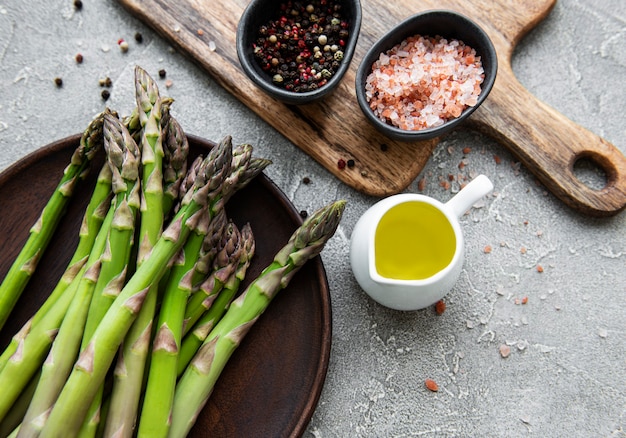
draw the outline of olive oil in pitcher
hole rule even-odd
[[[386,278],[401,280],[421,280],[431,277],[448,266],[454,255],[456,248],[456,240],[454,231],[447,217],[437,208],[425,202],[411,201],[398,204],[387,211],[382,217],[376,229],[374,244],[376,269],[379,275]]]

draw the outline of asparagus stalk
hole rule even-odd
[[[5,417],[3,421],[0,422],[0,437],[8,437],[14,430],[16,436],[24,417],[28,409],[39,380],[40,373],[36,373],[25,388],[22,391],[18,398],[14,403],[10,410]]]
[[[252,325],[256,322],[278,292],[287,286],[294,274],[310,259],[319,254],[328,240],[335,232],[345,207],[345,201],[337,201],[321,209],[307,218],[291,237],[289,241],[276,255],[273,261],[230,306],[226,313],[211,332],[179,381],[175,394],[169,437],[183,437],[187,435],[210,395],[219,376],[228,360]]]
[[[134,107],[130,115],[124,118],[123,122],[126,127],[133,138],[137,144],[141,143],[142,128],[141,121],[139,115],[139,109],[136,107]],[[169,115],[169,110],[174,101],[171,97],[167,97],[161,96],[161,118],[164,122],[168,119]]]
[[[78,288],[56,336],[49,353],[42,367],[42,373],[32,400],[21,425],[18,437],[36,437],[45,421],[48,410],[54,403],[63,386],[78,353],[83,327],[92,293],[99,275],[101,265],[99,259],[85,272],[80,281]]]
[[[79,241],[74,254],[67,267],[63,275],[61,280],[44,303],[38,310],[33,319],[33,324],[36,324],[39,319],[41,314],[45,313],[55,300],[67,287],[88,257],[91,252],[97,235],[101,227],[108,210],[111,203],[112,183],[112,173],[109,166],[106,162],[100,170],[92,196],[85,212],[79,233]]]
[[[272,163],[272,161],[264,158],[255,158],[251,158],[247,168],[242,172],[237,183],[234,187],[233,192],[227,197],[229,198],[236,192],[240,190],[244,187],[257,176],[262,173],[264,169]]]
[[[245,224],[241,230],[242,252],[236,272],[230,277],[217,297],[209,309],[198,321],[183,339],[177,361],[177,376],[181,376],[191,360],[198,350],[210,332],[221,318],[236,295],[239,289],[240,284],[244,279],[248,268],[255,251],[255,242],[252,230],[249,224]]]
[[[0,374],[11,357],[17,350],[19,346],[24,340],[29,333],[32,326],[33,317],[25,323],[22,327],[12,338],[9,344],[0,356]]]
[[[141,127],[142,163],[143,174],[142,183],[141,217],[137,266],[141,266],[150,253],[161,234],[164,222],[163,161],[164,154],[163,141],[163,130],[161,126],[162,106],[157,84],[142,68],[135,66],[135,94]],[[123,344],[123,353],[125,373],[123,382],[115,377],[111,398],[108,423],[121,436],[130,436],[132,433],[141,395],[152,327],[157,301],[158,282],[152,286],[154,290],[147,294],[146,298]]]
[[[187,241],[179,258],[179,263],[172,268],[168,283],[165,291],[157,324],[158,329],[154,340],[143,405],[139,422],[138,437],[150,437],[167,436],[170,410],[176,382],[176,373],[177,353],[180,347],[185,307],[189,296],[193,288],[194,267],[197,262],[199,253],[204,241],[212,241],[214,236],[220,236],[224,233],[225,221],[218,218],[225,218],[224,213],[209,223],[209,217],[207,213],[205,223],[194,232]]]
[[[217,297],[228,280],[235,272],[240,260],[242,251],[240,230],[231,222],[229,222],[218,251],[214,260],[213,271],[190,297],[185,309],[184,318],[184,327],[188,328],[194,325],[200,318],[211,306],[216,297]],[[183,330],[186,334],[187,329]]]
[[[9,359],[0,373],[0,388],[3,388],[3,395],[0,399],[0,422],[2,420],[27,383],[41,366],[58,331],[70,305],[79,287],[81,280],[85,273],[99,258],[90,256],[91,260],[87,261],[68,288],[56,301],[46,313],[42,316],[37,325],[31,327],[29,332],[21,341],[16,351]],[[104,250],[106,239],[104,230],[109,228],[113,218],[112,210],[110,210],[95,241],[92,254],[100,255]]]
[[[226,291],[218,294],[218,287],[222,286],[222,282],[216,283],[214,293],[204,293],[204,299],[202,291],[197,292],[198,296],[194,299],[193,303],[188,304],[183,330],[183,334],[187,335],[192,326],[207,308],[212,307],[211,302],[214,297],[206,301],[203,307],[200,301],[204,302],[208,295],[217,295],[218,306],[227,306],[238,289],[238,284],[232,284],[234,280],[228,280],[229,284]],[[231,177],[231,183],[225,191],[224,197],[226,201],[239,190],[243,188],[269,165],[272,161],[262,158],[250,158],[246,167],[242,168]],[[188,345],[183,345],[182,355],[179,359],[179,364],[177,368],[177,375],[181,375],[184,370],[180,365],[180,360],[184,361],[186,366],[199,346],[194,344],[192,339],[186,341]],[[250,258],[254,251],[254,242],[250,226],[246,225],[242,230],[245,234],[246,245],[252,245],[241,250],[250,252]],[[242,161],[246,161],[245,156],[251,153],[251,145],[244,144],[236,147],[236,154]],[[208,318],[217,322],[221,315],[219,308],[212,311]],[[206,275],[209,270],[209,266],[205,264],[204,269],[197,268],[200,275]],[[244,267],[238,267],[239,275],[244,276],[249,260]],[[205,284],[205,290],[212,289]],[[224,292],[224,297],[219,296]],[[207,333],[202,334],[205,338]],[[203,331],[200,329],[199,334]]]
[[[6,276],[0,285],[0,329],[1,331],[6,321],[33,274],[52,236],[63,216],[79,180],[83,179],[87,172],[92,158],[101,147],[102,116],[98,115],[88,126],[84,132],[79,143],[54,192],[43,209],[39,218],[30,230],[29,236]]]
[[[138,264],[142,263],[146,259],[162,232],[164,216],[163,209],[163,161],[164,153],[162,140],[161,117],[161,100],[156,82],[141,67],[135,66],[135,92],[139,117],[142,128],[141,142],[142,172],[142,193]]]
[[[219,231],[223,232],[226,228],[227,218],[225,211],[221,210],[210,222],[210,227],[212,231],[209,231],[205,237],[197,256],[197,259],[191,272],[189,282],[192,286],[191,294],[208,275],[219,248],[219,243],[222,239],[222,235]]]
[[[36,324],[66,289],[73,280],[86,261],[93,247],[94,242],[110,204],[111,182],[111,172],[109,166],[105,163],[98,176],[96,186],[85,212],[79,234],[79,241],[74,253],[64,273],[55,287],[46,300],[35,314],[13,338],[0,357],[0,372],[10,357],[16,350],[20,340],[24,338],[30,329],[31,325]]]
[[[111,226],[101,231],[105,240],[105,250],[100,254],[94,252],[90,257],[89,268],[82,279],[77,292],[63,321],[44,366],[40,382],[20,432],[20,436],[36,436],[40,430],[46,414],[58,396],[71,370],[85,335],[94,331],[97,324],[112,302],[112,298],[118,294],[125,280],[130,255],[135,224],[136,213],[139,207],[139,179],[138,168],[139,150],[127,130],[117,118],[107,113],[104,119],[104,143],[109,165],[113,175],[112,188],[116,198],[111,208],[112,219]]]
[[[80,428],[89,406],[102,383],[124,338],[142,306],[147,294],[154,290],[150,287],[159,281],[171,260],[182,247],[213,193],[218,192],[230,168],[232,148],[224,142],[217,147],[211,150],[204,162],[193,187],[185,194],[179,210],[152,250],[149,258],[145,260],[126,284],[98,326],[86,348],[80,355],[41,433],[41,437],[73,436]]]
[[[204,254],[196,264],[195,272],[189,271],[190,282],[175,295],[166,293],[162,307],[163,318],[159,320],[157,333],[154,344],[153,355],[144,404],[140,419],[139,436],[165,436],[167,432],[176,379],[177,353],[180,347],[182,333],[188,322],[195,322],[208,307],[228,277],[232,276],[238,262],[242,251],[239,231],[233,223],[228,223],[228,233],[220,240],[221,233],[210,232],[204,248]],[[213,229],[222,229],[226,217],[221,208],[236,191],[244,187],[271,162],[263,159],[251,159],[252,149],[251,145],[241,145],[233,148],[232,172],[224,183],[221,194],[212,208],[220,208],[211,224]],[[197,278],[207,272],[207,267],[211,265],[210,260],[215,260],[214,271],[209,280],[204,282],[200,289],[206,290],[193,303],[194,315],[187,317],[185,303]],[[218,249],[217,255],[212,254]],[[220,244],[215,243],[215,237]]]
[[[91,302],[83,336],[82,348],[85,348],[88,341],[108,309],[121,290],[126,280],[138,210],[140,205],[139,190],[139,149],[126,128],[122,125],[118,119],[105,117],[105,146],[108,158],[109,166],[114,176],[112,189],[115,196],[114,207],[114,219],[107,238],[106,252],[103,256],[102,265],[102,271],[95,288],[94,296]]]
[[[187,161],[189,150],[189,146],[187,138],[182,128],[176,119],[170,115],[167,119],[166,132],[164,144],[163,181],[163,210],[167,216],[173,209],[175,204],[179,198],[179,193],[181,184],[187,172]]]
[[[224,253],[218,261],[221,265],[215,266],[203,266],[207,269],[200,273],[208,272],[211,268],[215,271],[213,276],[209,277],[198,291],[191,296],[185,315],[184,335],[190,328],[210,306],[215,297],[236,268],[237,263],[236,256],[230,255],[230,261]],[[223,206],[236,192],[244,187],[270,164],[271,160],[252,158],[252,146],[248,144],[235,146],[233,154],[233,171],[225,182],[221,196],[218,200],[219,204]]]
[[[123,351],[119,358],[116,369],[109,416],[107,420],[106,430],[114,433],[118,436],[129,436],[133,434],[144,379],[144,375],[150,343],[150,338],[156,305],[156,293],[147,295],[152,299],[144,304],[141,311],[123,344]],[[210,217],[214,217],[223,207],[226,199],[245,184],[262,169],[262,165],[257,166],[253,171],[247,172],[252,150],[251,146],[233,148],[231,136],[226,136],[218,147],[225,147],[231,150],[231,163],[228,175],[219,187],[210,195],[209,212]],[[181,181],[181,187],[185,188],[185,182]],[[269,162],[260,160],[265,166]]]
[[[0,373],[0,384],[4,392],[0,398],[0,422],[4,419],[13,404],[35,373],[41,366],[76,290],[80,279],[76,278],[67,290],[43,317],[38,325],[31,328],[27,336],[22,339],[16,351],[9,359]],[[79,275],[83,276],[85,268],[83,267]]]

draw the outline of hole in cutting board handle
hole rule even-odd
[[[602,155],[589,151],[576,155],[572,169],[574,175],[581,183],[593,190],[599,191],[613,184],[616,178],[616,170],[611,162]]]

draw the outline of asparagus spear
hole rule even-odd
[[[163,130],[161,126],[162,106],[157,84],[141,67],[135,66],[135,95],[141,128],[142,162],[142,195],[137,266],[141,266],[150,253],[161,234],[164,222],[163,161],[164,154],[163,143]],[[158,283],[154,283],[153,290],[147,296],[123,343],[123,355],[125,374],[123,381],[114,378],[108,422],[113,429],[119,431],[120,436],[130,436],[134,420],[137,415],[142,388],[152,326],[156,307]]]
[[[116,197],[111,207],[112,220],[111,226],[101,231],[105,240],[105,250],[100,254],[94,252],[90,257],[89,268],[81,281],[77,292],[63,321],[44,365],[41,379],[31,405],[22,425],[20,436],[36,436],[45,420],[45,414],[51,408],[68,376],[81,346],[81,339],[94,331],[97,324],[124,283],[130,256],[136,216],[139,205],[139,177],[138,170],[139,150],[127,130],[117,118],[107,113],[104,119],[104,143],[109,165],[113,174],[112,189]]]
[[[205,223],[187,241],[179,258],[179,263],[174,265],[165,291],[157,324],[157,332],[154,340],[144,400],[139,423],[138,436],[154,437],[167,436],[168,420],[176,382],[176,373],[177,353],[180,346],[185,308],[189,296],[193,288],[194,266],[197,262],[199,253],[203,242],[210,242],[224,234],[225,222],[225,214],[220,214],[209,224],[207,213]]]
[[[30,318],[22,327],[12,338],[9,344],[0,356],[0,374],[11,357],[17,350],[19,346],[24,340],[29,333],[32,326],[32,322],[33,318]]]
[[[175,395],[169,437],[183,437],[187,435],[212,392],[214,386],[226,363],[252,325],[256,322],[278,292],[288,284],[295,273],[311,258],[319,254],[328,240],[335,232],[345,207],[345,201],[336,201],[308,217],[294,233],[287,244],[277,253],[273,261],[230,306],[226,313],[211,332],[179,381]]]
[[[36,373],[34,377],[30,381],[27,386],[23,390],[5,417],[3,421],[0,422],[0,437],[8,437],[14,430],[16,434],[28,409],[36,388],[39,379],[40,373]]]
[[[110,204],[111,182],[111,172],[109,167],[106,163],[100,171],[94,191],[85,212],[79,234],[79,241],[74,254],[68,264],[64,273],[55,287],[46,300],[35,314],[13,338],[0,357],[0,372],[11,355],[15,352],[19,343],[27,334],[32,324],[36,324],[66,289],[76,276],[86,261],[93,247],[94,241],[103,221]]]
[[[272,161],[264,158],[255,158],[251,158],[247,168],[242,172],[236,185],[231,195],[238,191],[244,187],[252,180],[261,173],[262,173],[264,169],[272,163]]]
[[[0,388],[3,388],[3,393],[0,399],[0,422],[2,420],[29,380],[41,366],[74,297],[79,287],[81,280],[85,273],[99,258],[90,256],[90,260],[82,267],[79,273],[67,289],[41,318],[37,325],[32,326],[27,336],[22,339],[16,351],[9,359],[0,373]],[[103,230],[109,227],[113,218],[112,210],[109,211],[95,242],[91,254],[101,254],[104,250],[106,238]]]
[[[168,116],[164,148],[163,179],[164,186],[163,191],[164,195],[163,200],[163,210],[166,215],[173,210],[174,204],[178,201],[180,188],[181,183],[187,172],[187,161],[189,150],[189,146],[187,138],[177,120],[173,116]]]
[[[141,142],[142,172],[142,193],[138,264],[143,262],[160,236],[163,226],[163,159],[164,153],[162,140],[161,117],[161,100],[156,82],[141,67],[135,66],[135,92],[139,117],[142,129]]]
[[[94,262],[81,278],[78,288],[54,340],[49,353],[42,367],[42,373],[32,400],[21,425],[18,437],[36,437],[45,420],[48,410],[52,406],[63,386],[78,352],[83,328],[91,296],[100,272],[101,262],[97,256],[98,261]]]
[[[185,315],[184,335],[190,328],[210,306],[212,301],[236,268],[237,262],[237,256],[231,255],[230,261],[224,254],[222,259],[218,260],[221,264],[217,266],[205,266],[207,273],[212,267],[216,272],[206,280],[204,285],[190,298]],[[225,183],[221,197],[218,201],[223,206],[236,192],[244,187],[270,164],[271,160],[252,158],[252,146],[248,144],[235,146],[233,154],[233,171]]]
[[[210,227],[212,231],[209,231],[203,240],[201,247],[197,255],[197,259],[190,273],[190,277],[189,282],[192,287],[190,291],[190,295],[207,276],[213,264],[213,262],[218,251],[219,243],[221,241],[222,235],[219,231],[223,232],[226,228],[227,218],[225,211],[221,210],[210,222]]]
[[[98,115],[88,126],[84,132],[79,143],[54,192],[43,209],[39,218],[32,227],[28,238],[0,286],[0,330],[1,330],[32,275],[63,215],[79,180],[83,179],[87,172],[92,158],[101,147],[102,116]]]
[[[191,360],[198,350],[210,332],[221,318],[234,298],[238,291],[241,283],[244,279],[248,268],[255,251],[255,242],[252,230],[249,224],[245,224],[241,230],[242,252],[236,272],[230,277],[217,297],[208,310],[196,323],[183,339],[177,361],[177,376],[181,376]]]
[[[174,296],[166,293],[162,307],[164,318],[159,321],[153,356],[156,361],[151,363],[148,384],[139,429],[139,436],[157,436],[166,434],[176,378],[176,359],[181,340],[182,332],[189,322],[194,323],[208,307],[227,279],[235,269],[241,254],[239,230],[230,222],[229,232],[219,246],[211,240],[211,236],[219,238],[220,234],[214,232],[210,234],[204,249],[205,254],[196,264],[195,272],[188,272],[191,279],[189,285],[195,284],[198,277],[206,273],[211,260],[215,259],[214,271],[209,280],[205,281],[200,288],[206,290],[193,301],[193,315],[187,315],[183,301],[189,296],[190,288],[184,289]],[[251,159],[252,145],[238,145],[233,149],[232,172],[224,183],[221,194],[212,208],[220,208],[211,223],[214,229],[221,229],[226,216],[221,208],[236,191],[244,187],[271,162],[264,159]],[[212,251],[216,249],[221,249],[214,257]],[[183,324],[181,311],[185,311]],[[221,223],[216,227],[216,220]]]
[[[124,118],[123,122],[126,127],[133,138],[137,144],[141,144],[142,127],[141,122],[139,116],[139,109],[136,107],[134,107],[130,115]],[[168,119],[169,115],[169,110],[174,101],[171,97],[167,97],[161,96],[161,118],[164,122]]]
[[[139,177],[139,149],[126,128],[122,125],[118,119],[105,117],[105,146],[109,160],[109,166],[114,175],[113,190],[115,195],[114,210],[114,219],[108,236],[107,249],[102,262],[102,271],[97,283],[94,296],[91,302],[83,336],[83,349],[104,315],[120,291],[125,282],[130,258],[137,213],[140,204],[139,191],[140,186]]]
[[[244,187],[267,167],[272,161],[261,158],[245,158],[251,155],[252,151],[252,147],[246,143],[235,148],[233,164],[235,165],[238,161],[249,161],[246,167],[235,167],[240,171],[235,171],[230,179],[230,184],[226,186],[223,196],[223,202],[226,202],[236,192]],[[194,324],[211,305],[211,303],[218,295],[228,277],[229,267],[228,272],[225,268],[222,273],[212,280],[212,285],[205,284],[204,292],[200,291],[196,292],[187,307],[185,318],[185,324],[183,328],[183,334],[186,335]],[[201,275],[206,275],[211,267],[206,264],[201,271],[201,263],[198,263],[198,269]],[[187,363],[191,360],[191,349],[194,347],[188,346],[184,356]],[[247,238],[254,239],[248,224],[245,231],[248,235]],[[224,305],[231,300],[223,297],[220,301],[220,305]],[[237,291],[229,290],[225,296],[232,295]],[[217,311],[213,311],[212,315],[217,318]],[[178,376],[182,372],[179,367]],[[245,270],[241,273],[246,274]],[[253,248],[249,249],[253,252]],[[207,300],[210,295],[212,297]]]
[[[219,146],[211,150],[204,162],[193,187],[186,193],[179,210],[152,250],[150,255],[128,281],[94,333],[86,348],[80,355],[41,433],[40,437],[74,436],[84,420],[88,408],[104,379],[123,340],[142,306],[147,294],[154,290],[150,287],[159,280],[167,268],[170,261],[182,247],[192,228],[211,198],[211,194],[218,192],[230,168],[232,149],[228,143],[222,142]]]
[[[240,260],[242,251],[241,242],[241,235],[239,229],[230,221],[219,247],[213,263],[213,271],[190,297],[184,313],[184,326],[187,328],[193,326],[210,307],[228,280],[235,272]]]
[[[112,186],[112,173],[109,166],[106,162],[101,169],[91,198],[85,212],[79,233],[79,241],[74,254],[67,267],[63,275],[61,280],[44,303],[38,310],[33,319],[33,324],[36,324],[41,314],[45,313],[55,300],[67,287],[88,257],[93,247],[97,235],[101,227],[108,210],[111,202]]]
[[[66,273],[52,293],[58,295],[53,299],[49,298],[44,306],[35,316],[25,330],[18,338],[17,346],[12,353],[11,344],[2,356],[7,358],[0,374],[0,385],[9,385],[0,403],[0,419],[4,416],[7,408],[18,395],[42,363],[45,356],[56,335],[75,294],[79,287],[81,279],[97,260],[99,254],[103,251],[105,242],[104,237],[93,237],[101,234],[98,229],[107,230],[112,220],[112,215],[107,216],[102,225],[102,212],[109,199],[108,192],[111,186],[111,174],[105,171],[101,171],[100,176],[84,218],[80,233],[79,244]],[[89,249],[96,255],[85,262],[84,258],[88,253]],[[68,272],[75,275],[71,284],[67,285]],[[75,274],[80,262],[82,268]],[[97,119],[102,123],[104,114]],[[79,262],[71,262],[83,259]]]

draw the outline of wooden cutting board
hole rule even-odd
[[[249,0],[204,1],[200,0],[118,0],[122,5],[197,62],[222,86],[238,98],[265,121],[348,185],[366,194],[382,197],[402,191],[417,177],[429,159],[439,139],[416,143],[403,143],[390,140],[370,126],[358,107],[354,90],[355,71],[366,51],[383,33],[408,16],[427,9],[449,9],[462,13],[478,23],[490,36],[498,53],[499,69],[494,88],[486,101],[470,118],[469,125],[495,138],[505,146],[554,194],[575,210],[594,216],[608,216],[616,214],[626,207],[626,158],[615,146],[571,121],[532,95],[517,81],[511,67],[511,55],[519,40],[550,12],[557,0],[527,0],[523,2],[511,2],[507,0],[362,0],[363,21],[356,50],[350,69],[337,89],[323,101],[303,106],[288,106],[272,99],[255,87],[241,69],[236,52],[236,29],[239,19]],[[579,181],[574,174],[574,164],[581,158],[591,160],[607,174],[607,185],[600,190],[594,190]],[[340,160],[354,160],[355,167],[340,169],[336,163]]]

